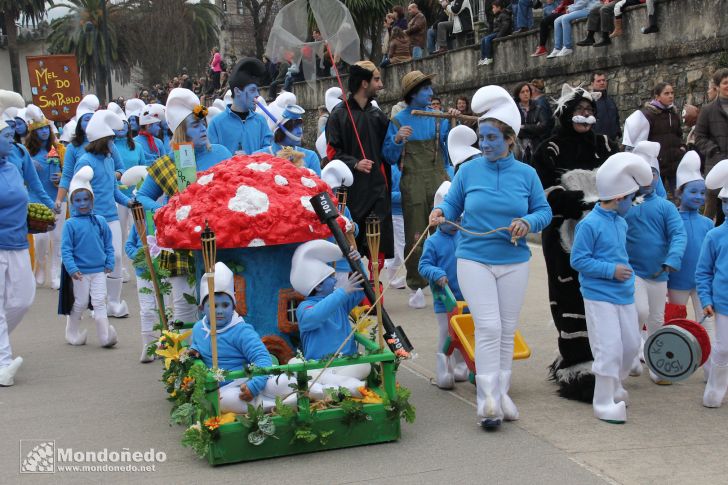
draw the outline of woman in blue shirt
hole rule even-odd
[[[474,319],[476,348],[475,352],[478,413],[481,426],[487,429],[498,428],[502,419],[511,420],[518,419],[518,411],[508,395],[512,365],[514,336],[519,315],[525,297],[531,252],[523,238],[530,232],[540,232],[551,221],[551,211],[538,176],[533,168],[515,159],[511,152],[520,126],[520,112],[507,91],[497,86],[487,86],[478,90],[473,98],[473,111],[485,112],[479,119],[479,141],[483,156],[461,166],[443,203],[434,209],[430,216],[431,224],[439,224],[456,220],[462,215],[463,234],[456,250],[458,281]],[[491,233],[477,236],[472,233]]]

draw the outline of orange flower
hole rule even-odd
[[[187,391],[191,390],[192,387],[194,383],[194,378],[187,376],[183,378],[183,381],[181,385],[182,390]]]
[[[222,415],[212,417],[206,420],[203,424],[210,430],[214,430],[218,428],[222,425],[235,421],[235,413],[226,413]]]

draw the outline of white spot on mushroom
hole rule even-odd
[[[238,212],[242,212],[250,216],[255,216],[268,211],[269,207],[269,200],[266,194],[252,187],[242,185],[237,189],[235,197],[229,199],[228,207],[231,211]]]
[[[210,174],[200,177],[197,181],[198,184],[202,185],[206,185],[210,183],[213,179],[214,175],[214,173],[210,173]]]
[[[309,225],[308,226],[308,227],[311,233],[312,232],[313,234],[314,230],[313,226]]]
[[[303,196],[299,199],[303,207],[307,210],[311,212],[315,212],[314,208],[310,202],[311,196]]]
[[[301,177],[301,183],[306,187],[307,187],[311,188],[316,187],[316,182],[309,178],[305,177]]]
[[[276,184],[280,186],[284,186],[288,185],[288,180],[284,177],[280,175],[275,175],[274,180]]]
[[[248,247],[258,247],[265,246],[266,244],[264,240],[259,238],[254,238],[256,239],[253,239],[249,242]]]
[[[273,166],[269,164],[264,162],[265,163],[251,163],[247,165],[247,169],[248,168],[255,171],[261,172],[265,172],[271,169],[272,167]]]
[[[198,225],[199,226],[195,226],[194,231],[194,232],[198,233],[202,231],[202,227]]]
[[[310,168],[306,167],[307,169],[310,173],[318,176],[317,172]]]
[[[188,218],[190,211],[191,213],[192,206],[190,205],[186,205],[181,207],[177,210],[175,214],[176,218],[177,221],[180,222]]]

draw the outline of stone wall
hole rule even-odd
[[[655,82],[666,81],[675,85],[676,105],[680,107],[687,102],[698,105],[703,104],[709,76],[719,66],[728,67],[728,7],[725,0],[656,0],[661,33],[644,36],[639,30],[646,22],[646,10],[644,6],[629,8],[624,15],[625,33],[607,48],[575,47],[574,55],[551,59],[530,57],[538,42],[538,31],[513,35],[494,42],[494,64],[478,67],[479,46],[470,46],[420,60],[388,67],[382,73],[385,89],[379,96],[379,104],[386,111],[399,100],[400,80],[405,73],[417,69],[427,73],[436,73],[435,90],[445,106],[453,106],[456,98],[461,95],[470,97],[479,87],[490,84],[499,84],[510,90],[519,82],[539,77],[545,79],[547,96],[557,97],[563,83],[588,84],[591,72],[598,70],[606,72],[610,81],[609,92],[617,102],[622,120],[650,97],[650,92]],[[317,107],[323,104],[324,90],[338,84],[333,77],[318,81],[315,90],[302,83],[294,86],[298,101],[307,111],[306,137],[308,146],[313,146],[316,130]],[[584,37],[587,23],[583,20],[574,24],[574,42]]]

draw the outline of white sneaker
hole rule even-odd
[[[18,356],[7,366],[0,368],[0,387],[5,387],[14,385],[14,377],[23,362],[23,358]]]
[[[60,277],[58,278],[54,278],[52,279],[51,288],[54,290],[59,290],[60,288]]]
[[[559,57],[571,55],[573,54],[573,49],[572,49],[565,47],[556,55]]]
[[[402,274],[404,275],[399,276],[396,278],[390,281],[390,287],[396,289],[404,289],[406,286],[406,275]]]
[[[636,377],[641,376],[643,369],[642,363],[639,359],[635,359],[631,368],[630,367],[629,376]]]
[[[130,275],[126,268],[122,268],[122,282],[124,283],[128,283],[130,280]]]
[[[484,65],[489,65],[493,63],[495,61],[491,58],[487,58],[485,59],[484,60]]]
[[[44,266],[39,263],[38,262],[38,266],[35,271],[35,275],[36,285],[39,286],[44,286],[45,282],[45,270]]]
[[[425,308],[426,304],[425,297],[421,288],[410,294],[409,301],[409,306],[414,309],[420,309]]]
[[[487,59],[480,59],[477,64],[479,66],[485,65]]]
[[[546,57],[549,58],[553,58],[558,56],[561,51],[561,49],[556,49],[556,48],[552,50],[552,52]]]

